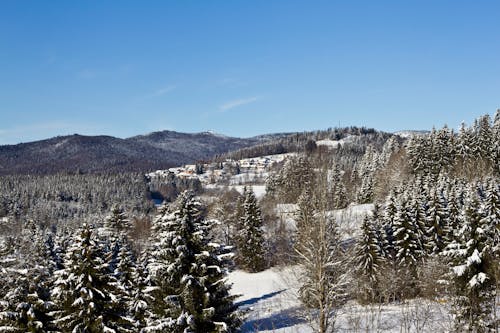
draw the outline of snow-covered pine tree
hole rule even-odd
[[[485,227],[487,229],[489,241],[493,251],[500,257],[500,186],[498,180],[490,179],[487,184],[485,199],[484,199],[482,211]]]
[[[244,204],[244,213],[239,222],[237,241],[236,243],[237,253],[235,260],[239,267],[250,272],[258,272],[264,270],[266,267],[265,248],[265,243],[263,227],[263,222],[260,209],[257,202],[253,189],[245,187],[244,192],[245,199]]]
[[[408,158],[408,162],[412,171],[416,174],[421,173],[425,173],[429,171],[431,146],[428,136],[424,135],[413,135],[407,143],[406,146],[406,150]]]
[[[126,214],[124,213],[123,209],[117,205],[113,205],[110,215],[106,217],[104,224],[103,232],[104,236],[108,237],[111,242],[115,241],[121,238],[121,234],[128,234],[132,227],[132,225]]]
[[[337,209],[341,209],[346,207],[348,203],[347,192],[344,183],[342,179],[342,174],[339,165],[335,163],[332,170],[330,180],[330,186],[329,191],[331,194],[331,200],[332,208]]]
[[[146,327],[149,319],[153,317],[149,304],[155,303],[150,291],[157,289],[152,287],[151,276],[147,267],[148,261],[147,256],[147,252],[145,252],[133,273],[134,288],[128,304],[130,313],[134,320],[134,326],[137,331],[140,331]]]
[[[488,243],[487,227],[481,217],[480,202],[474,189],[470,189],[462,218],[463,222],[457,239],[449,245],[444,253],[451,257],[452,273],[456,296],[454,303],[455,318],[457,331],[480,332],[494,332],[498,327],[498,323],[495,323],[494,314],[494,307],[496,294],[495,289],[495,277],[492,273],[493,261],[492,250]]]
[[[486,193],[482,207],[482,225],[485,225],[489,245],[491,249],[494,260],[492,260],[492,268],[496,281],[496,286],[497,294],[500,287],[500,188],[499,181],[493,178],[488,181],[487,184]]]
[[[154,222],[155,243],[153,249],[150,267],[157,297],[153,308],[154,316],[145,329],[146,332],[191,332],[195,333],[226,332],[235,332],[241,324],[237,308],[234,304],[235,297],[229,294],[230,287],[226,281],[228,261],[231,256],[226,247],[213,243],[210,233],[213,223],[204,219],[202,207],[191,192],[184,192],[179,197],[175,207],[170,210],[166,210]]]
[[[478,121],[478,125],[476,129],[477,143],[477,148],[479,152],[479,158],[486,162],[492,162],[493,153],[493,144],[494,140],[490,116],[487,114],[480,117]]]
[[[297,205],[298,205],[298,209],[295,214],[296,232],[294,242],[294,248],[300,252],[309,237],[308,233],[311,229],[311,224],[315,221],[314,217],[315,211],[314,199],[311,194],[307,187],[299,197]]]
[[[294,158],[288,159],[282,169],[276,174],[268,178],[266,185],[267,193],[276,197],[280,202],[287,203],[295,203],[298,197],[302,192],[306,188],[312,183],[315,176],[314,170],[309,160],[306,157],[300,156]]]
[[[93,234],[95,229],[85,223],[67,251],[64,262],[64,269],[55,272],[55,279],[52,295],[58,309],[51,314],[55,317],[54,324],[62,331],[71,331],[76,333],[91,332],[132,332],[133,320],[127,316],[127,310],[123,295],[123,291],[114,277],[109,272],[108,264],[103,260],[103,250]]]
[[[449,237],[449,241],[451,242],[455,240],[461,227],[460,225],[461,221],[461,215],[462,205],[461,200],[457,191],[457,187],[454,185],[452,185],[448,195],[448,215]]]
[[[455,161],[455,156],[456,152],[455,145],[454,135],[453,131],[450,131],[446,125],[443,128],[436,132],[435,137],[433,141],[433,148],[435,151],[436,164],[435,175],[444,170],[448,170],[454,165]]]
[[[137,268],[137,263],[136,256],[133,250],[132,250],[130,241],[125,234],[120,234],[121,238],[115,243],[118,250],[118,254],[116,260],[116,267],[113,273],[123,291],[122,296],[125,303],[129,305],[133,302],[132,298],[136,292],[135,289],[137,288],[136,283],[139,280],[136,280],[137,276],[136,272]]]
[[[395,235],[394,237],[395,229],[395,223],[397,211],[396,201],[397,193],[393,191],[389,195],[386,201],[384,209],[384,214],[382,218],[383,240],[382,253],[385,259],[390,262],[395,261]]]
[[[395,259],[398,266],[399,273],[399,277],[405,279],[399,283],[400,291],[403,297],[412,297],[418,294],[417,286],[418,274],[418,267],[424,254],[424,250],[420,246],[418,235],[418,230],[415,219],[412,213],[409,197],[404,192],[399,198],[397,205],[397,211],[394,223],[395,253]]]
[[[467,127],[463,121],[461,125],[456,142],[456,153],[457,157],[461,159],[463,162],[467,161],[472,158],[473,150],[472,146],[473,144],[473,134],[471,129]]]
[[[425,196],[419,193],[420,189],[417,187],[412,189],[412,194],[409,199],[409,205],[410,213],[413,218],[415,227],[417,240],[418,244],[418,248],[426,250],[427,245],[428,237],[426,221]]]
[[[4,267],[2,274],[8,291],[5,295],[0,295],[0,332],[48,332],[53,330],[49,313],[52,306],[49,297],[51,282],[50,278],[53,266],[50,262],[50,256],[43,232],[33,224],[31,230],[23,230],[19,239],[17,253],[7,261],[10,267]]]
[[[111,273],[115,273],[116,267],[118,263],[118,256],[122,245],[129,246],[127,237],[130,231],[132,226],[128,218],[121,208],[117,205],[113,205],[111,212],[106,218],[102,229],[98,230],[103,242],[106,245],[107,259]],[[125,243],[121,242],[125,240]]]
[[[358,193],[357,200],[360,203],[369,203],[373,201],[375,181],[375,173],[377,169],[378,165],[378,156],[376,152],[372,146],[368,146],[359,167],[359,173],[361,180],[361,185]]]
[[[493,169],[494,174],[499,175],[500,175],[500,109],[497,109],[494,119],[493,124],[492,130],[493,132],[493,142],[492,147],[493,161],[494,171]]]
[[[367,214],[364,218],[361,230],[361,234],[356,244],[354,257],[355,275],[358,281],[359,293],[361,301],[366,302],[366,301],[371,302],[377,301],[379,297],[379,286],[380,270],[382,269],[383,261],[377,237],[377,232],[371,218]]]
[[[307,238],[303,241],[301,249],[295,249],[298,255],[299,275],[298,280],[301,285],[299,291],[300,299],[306,307],[306,316],[316,332],[326,333],[332,331],[335,326],[335,320],[338,307],[345,301],[347,281],[347,267],[340,241],[336,222],[328,217],[324,209],[320,209],[314,217],[314,221],[308,225]]]
[[[447,201],[444,197],[444,193],[435,187],[432,187],[430,191],[429,199],[427,203],[427,211],[426,222],[427,228],[426,233],[428,240],[426,243],[428,253],[433,254],[439,254],[444,249],[451,239],[450,238],[451,233],[449,225],[449,215],[447,207]]]

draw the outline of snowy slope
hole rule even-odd
[[[293,267],[274,268],[258,273],[248,273],[240,271],[235,271],[229,274],[229,282],[233,284],[232,294],[241,294],[237,301],[241,309],[247,311],[247,318],[242,328],[242,332],[309,333],[313,331],[307,320],[301,316],[301,311],[300,303],[297,297],[297,287]],[[392,333],[403,332],[450,332],[452,327],[452,318],[450,312],[450,304],[443,300],[430,301],[430,300],[417,299],[404,303],[364,306],[351,301],[339,309],[336,315],[336,332],[388,332]]]
[[[241,309],[247,311],[247,319],[242,328],[242,332],[311,332],[307,324],[304,319],[300,317],[300,303],[297,298],[296,293],[296,289],[293,285],[293,273],[291,268],[282,269],[280,268],[275,268],[257,273],[248,273],[241,271],[237,271],[230,273],[229,280],[233,285],[233,294],[242,295],[237,301]]]

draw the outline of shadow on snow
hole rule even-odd
[[[254,304],[260,301],[268,299],[280,294],[285,291],[287,290],[285,289],[283,289],[281,290],[263,295],[264,296],[252,298],[247,300],[236,303],[236,304],[238,307],[249,306]]]
[[[272,330],[290,327],[295,325],[300,324],[305,322],[304,318],[300,318],[298,308],[292,308],[290,309],[286,309],[274,314],[269,317],[249,320],[245,322],[241,328],[241,332],[246,332],[246,333],[263,331],[264,330]]]

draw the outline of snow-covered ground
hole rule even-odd
[[[232,294],[241,294],[237,301],[241,309],[247,312],[247,317],[241,332],[309,333],[313,331],[309,323],[302,314],[300,302],[297,297],[296,273],[294,267],[282,267],[274,268],[258,273],[248,273],[240,271],[234,271],[229,274],[229,280],[233,285]],[[443,300],[437,301],[419,299],[404,303],[366,306],[362,306],[353,301],[348,302],[337,311],[335,326],[337,332],[444,332],[450,332],[452,327],[452,319],[449,309],[449,304]]]
[[[319,146],[327,146],[327,147],[332,149],[336,148],[340,145],[342,145],[346,143],[347,142],[352,142],[356,136],[352,135],[349,135],[344,138],[339,140],[337,140],[325,139],[316,141],[316,145]]]
[[[349,239],[357,236],[359,232],[362,223],[365,216],[371,214],[375,205],[371,204],[353,204],[344,209],[329,211],[328,214],[334,217],[343,239]],[[298,208],[297,204],[278,204],[276,208],[276,214],[289,225],[290,230],[295,230],[295,215]]]
[[[233,189],[237,191],[241,194],[243,194],[243,193],[245,186],[252,189],[257,199],[261,199],[266,193],[266,186],[264,185],[225,185],[209,184],[204,187],[207,189],[220,189],[231,190]]]
[[[288,278],[293,275],[293,268],[273,268],[271,269],[257,273],[248,273],[241,271],[237,271],[230,273],[229,280],[233,285],[232,293],[238,295],[242,295],[237,301],[241,309],[246,311],[247,318],[242,328],[242,332],[311,332],[304,319],[300,315],[300,303],[297,298],[296,293],[296,289],[293,285],[294,278]]]
[[[335,210],[328,213],[334,216],[334,218],[339,227],[339,230],[341,234],[343,239],[346,239],[356,237],[359,233],[363,220],[365,216],[370,214],[373,210],[374,206],[373,204],[357,204],[355,205],[351,205],[344,209]]]

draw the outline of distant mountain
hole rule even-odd
[[[0,146],[0,174],[48,174],[60,172],[82,172],[86,173],[136,171],[140,172],[171,167],[194,162],[198,160],[208,159],[216,155],[254,145],[267,140],[263,137],[258,137],[246,139],[229,137],[208,132],[190,134],[170,131],[161,131],[124,139],[108,136],[89,136],[79,135],[61,136],[34,142]]]

